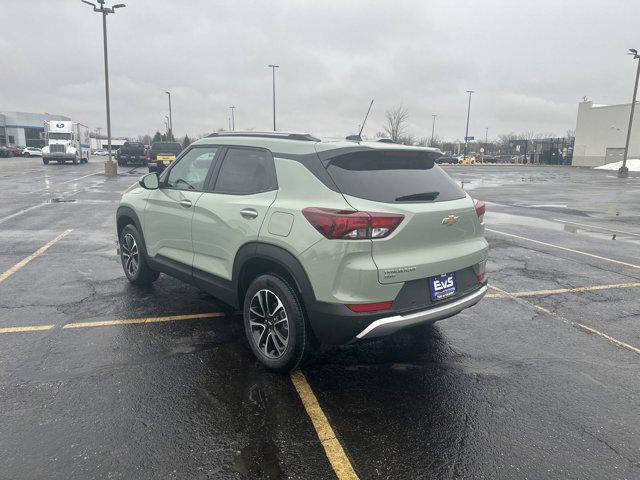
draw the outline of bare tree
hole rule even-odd
[[[571,129],[570,129],[566,131],[565,138],[570,139],[574,138],[575,136],[575,130]]]
[[[407,124],[407,120],[409,115],[407,110],[401,105],[385,112],[386,122],[384,126],[384,130],[393,142],[399,142],[403,136],[405,136]]]
[[[442,142],[442,140],[438,134],[434,134],[433,137],[429,138],[427,144],[427,146],[431,147],[438,148]]]

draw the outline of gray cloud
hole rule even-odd
[[[401,103],[410,111],[411,132],[419,137],[430,135],[432,113],[438,114],[437,132],[444,138],[461,138],[466,114],[465,89],[476,89],[472,104],[471,133],[483,138],[486,126],[491,136],[515,130],[563,133],[574,126],[578,100],[585,95],[600,103],[627,102],[631,93],[634,64],[624,53],[629,46],[639,48],[635,20],[640,12],[639,1],[556,0],[412,1],[251,1],[237,2],[133,0],[109,20],[109,35],[113,130],[115,135],[135,135],[162,129],[167,111],[165,89],[173,92],[175,133],[202,134],[226,126],[230,105],[237,105],[236,127],[266,129],[271,128],[271,76],[266,64],[277,62],[278,128],[309,131],[321,135],[345,135],[357,129],[371,97],[376,101],[365,133],[372,135],[382,128],[385,110]],[[67,114],[91,126],[105,126],[100,17],[78,0],[0,0],[4,21],[0,45],[0,109]]]

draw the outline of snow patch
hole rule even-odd
[[[627,163],[626,165],[630,172],[640,172],[640,159],[627,159]],[[596,167],[594,167],[595,169],[617,171],[621,167],[623,162],[619,161],[620,162],[615,162]]]

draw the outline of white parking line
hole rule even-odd
[[[566,251],[579,254],[590,257],[633,268],[640,269],[640,265],[626,262],[585,252],[541,241],[522,236],[487,228],[484,229],[487,231],[535,243],[542,245],[547,246]]]
[[[32,206],[14,213],[5,217],[1,218],[0,219],[0,224],[6,221],[16,217],[33,210],[39,208],[48,204],[47,202],[43,202],[43,203]]]
[[[624,231],[603,227],[593,225],[574,222],[558,219],[552,219],[555,221],[560,222],[566,224],[575,225],[595,229],[602,230],[615,233],[618,233],[631,236],[636,236],[640,237],[640,233],[636,233]]]
[[[89,174],[76,178],[62,182],[60,182],[60,184],[64,184],[79,180],[92,176],[97,175],[103,173],[103,171],[102,170]]]

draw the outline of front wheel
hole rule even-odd
[[[310,341],[311,333],[297,292],[285,279],[271,274],[265,274],[256,278],[249,287],[245,295],[243,313],[245,332],[251,349],[255,356],[268,368],[275,371],[286,372],[295,369],[310,351]]]
[[[48,165],[49,161],[48,159],[43,158],[43,163],[44,165]]]
[[[148,285],[154,282],[159,276],[159,272],[151,269],[148,264],[146,258],[146,253],[142,243],[140,234],[134,225],[128,224],[122,230],[119,241],[120,245],[120,253],[123,269],[128,280],[135,285]]]
[[[30,153],[28,152],[24,152],[23,155],[25,157],[30,157]]]

